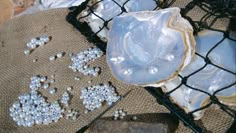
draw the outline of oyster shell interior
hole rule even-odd
[[[91,13],[88,8],[84,11],[82,12],[82,16],[88,16],[83,19],[83,20],[87,22],[91,28],[94,33],[99,33],[97,34],[103,41],[107,41],[107,33],[109,29],[110,25],[110,22],[108,23],[108,27],[104,27],[104,21],[108,21],[122,13],[121,7],[124,5],[125,10],[128,12],[144,11],[149,10],[154,10],[156,7],[156,2],[153,0],[131,0],[127,2],[127,0],[115,0],[115,2],[111,0],[100,0],[102,1],[94,0],[90,0],[92,1],[88,4],[94,8],[93,11],[95,13]],[[102,30],[99,29],[103,28],[102,29]]]
[[[113,19],[112,25],[108,35],[107,56],[107,62],[115,78],[128,84],[139,85],[146,85],[155,84],[155,86],[161,86],[166,82],[176,77],[179,71],[190,62],[194,51],[195,42],[193,38],[193,30],[191,26],[185,19],[180,16],[180,8],[168,8],[162,10],[154,11],[150,11],[136,12],[124,14],[117,17]]]
[[[166,92],[171,91],[180,85],[178,89],[171,93],[171,98],[180,106],[184,108],[186,112],[190,112],[195,110],[205,105],[210,102],[209,98],[209,94],[211,95],[217,92],[216,95],[220,101],[226,104],[231,105],[236,105],[236,45],[236,41],[231,40],[227,38],[223,39],[224,37],[223,33],[214,31],[202,31],[196,38],[196,52],[201,56],[195,55],[191,63],[180,72],[181,76],[185,77],[193,73],[198,70],[201,70],[196,73],[192,75],[188,78],[186,83],[187,85],[181,85],[181,81],[181,78],[177,78],[166,84],[162,89]],[[204,111],[200,111],[193,113],[195,119],[200,119],[203,115]],[[206,64],[205,60],[201,57],[208,57],[213,64]],[[221,69],[213,65],[214,64],[223,68],[227,70],[227,71]],[[217,91],[227,86],[228,88],[218,92]],[[212,49],[217,43],[219,45],[213,49]],[[200,92],[201,90],[207,92],[207,93]],[[212,51],[208,53],[211,49]],[[189,87],[194,87],[192,89]],[[199,89],[199,91],[194,89]]]

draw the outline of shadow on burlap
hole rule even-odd
[[[22,133],[33,132],[53,132],[51,133],[60,132],[73,133],[90,122],[108,107],[105,106],[92,112],[85,114],[82,102],[79,98],[80,92],[80,88],[92,85],[109,82],[110,81],[120,95],[123,95],[130,90],[132,90],[130,94],[121,101],[113,108],[103,116],[111,116],[113,111],[122,108],[129,114],[154,113],[162,113],[169,112],[165,107],[158,104],[152,96],[141,87],[132,86],[124,84],[114,79],[111,74],[106,63],[105,56],[90,64],[94,66],[97,65],[102,68],[101,74],[97,77],[83,76],[79,73],[75,73],[67,67],[70,65],[69,53],[76,53],[92,46],[79,32],[66,22],[65,18],[68,12],[67,9],[57,9],[30,15],[28,15],[16,18],[0,26],[0,107],[0,133],[11,132],[18,132]],[[69,107],[80,111],[80,117],[75,121],[62,118],[59,122],[46,125],[35,126],[30,128],[18,127],[9,115],[9,108],[17,99],[20,94],[29,92],[28,84],[32,75],[42,75],[50,77],[51,74],[55,74],[55,83],[51,86],[59,89],[55,95],[56,96],[51,96],[45,91],[41,91],[48,99],[50,101],[57,100],[62,94],[68,86],[73,86],[73,96],[71,105]],[[214,132],[224,132],[231,124],[232,119],[218,109],[210,108],[200,122],[207,130]],[[43,33],[52,37],[51,41],[43,47],[39,47],[28,56],[24,56],[23,52],[26,47],[26,43],[32,38],[42,35]],[[65,51],[67,55],[50,63],[49,56],[54,55],[60,51]],[[190,128],[184,127],[181,122],[177,131],[178,132],[191,132]],[[73,79],[77,76],[81,77],[80,82]],[[38,59],[38,62],[33,62],[33,59]],[[89,80],[93,80],[91,84],[88,83]]]

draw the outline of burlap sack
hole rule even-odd
[[[71,62],[68,53],[76,53],[92,46],[78,31],[65,21],[65,18],[68,12],[67,9],[58,9],[30,15],[23,16],[12,20],[0,26],[0,133],[10,133],[14,132],[21,133],[33,132],[54,133],[73,133],[83,126],[87,124],[102,112],[108,106],[105,106],[92,112],[85,114],[82,102],[79,98],[80,92],[80,88],[94,84],[105,83],[109,81],[116,87],[119,94],[123,95],[130,90],[133,91],[103,116],[111,116],[112,112],[118,108],[122,108],[130,114],[150,113],[159,112],[169,112],[164,106],[159,105],[151,95],[142,88],[133,86],[126,85],[114,79],[111,74],[106,63],[104,56],[91,64],[100,66],[102,71],[100,77],[95,77],[83,76],[79,73],[75,73],[71,70],[68,67]],[[66,89],[67,86],[73,86],[74,90],[72,101],[70,107],[79,110],[81,115],[76,121],[63,119],[56,123],[53,123],[46,126],[44,125],[36,126],[28,128],[22,127],[18,127],[9,115],[9,108],[21,93],[29,92],[28,84],[32,75],[39,75],[49,76],[55,73],[55,78],[56,82],[51,86],[57,87],[58,91],[55,96],[51,96],[45,91],[41,91],[50,101],[58,99]],[[232,119],[219,110],[209,109],[206,114],[199,123],[208,130],[214,132],[225,132],[225,130],[229,128]],[[52,40],[43,47],[37,48],[33,53],[28,56],[24,56],[23,52],[27,42],[32,38],[43,34],[52,36]],[[62,58],[52,62],[49,61],[48,57],[55,54],[59,51],[65,51],[66,55]],[[191,132],[190,128],[184,127],[181,122],[177,132]],[[75,76],[81,77],[80,81],[73,80]],[[33,59],[38,59],[38,62],[33,62]],[[91,84],[88,83],[89,80],[93,80]]]

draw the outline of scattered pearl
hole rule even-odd
[[[80,80],[80,78],[79,77],[75,77],[74,80]]]
[[[50,94],[52,94],[56,93],[56,88],[49,88],[49,90],[48,90]]]
[[[37,62],[39,60],[37,59],[33,59],[33,62]]]
[[[121,119],[119,120],[124,119],[125,115],[126,117],[126,111],[125,113],[123,109],[119,109],[113,113],[113,119],[116,120]]]
[[[32,50],[36,48],[38,47],[36,46],[44,46],[48,41],[49,43],[50,38],[49,40],[49,37],[44,35],[44,36],[37,38],[33,38],[27,43],[26,44],[27,48],[31,49],[23,52],[27,55],[30,54],[30,50]]]
[[[45,82],[47,79],[47,77],[46,76],[42,76],[40,79],[41,82]]]
[[[30,50],[26,49],[25,51],[24,49],[24,54],[27,55],[31,54],[30,53]]]
[[[55,56],[50,56],[49,59],[50,61],[54,61],[56,59]]]
[[[90,80],[87,82],[90,84],[93,82]]]
[[[79,117],[79,112],[73,109],[69,110],[68,109],[66,116],[65,114],[66,119],[70,119],[75,120]]]
[[[49,83],[48,85],[47,83],[43,85],[43,89],[45,89],[45,90],[49,88]]]
[[[67,87],[66,90],[70,92],[72,91],[72,87]]]
[[[133,116],[131,119],[134,121],[138,120],[137,119],[137,116]]]
[[[62,58],[63,56],[63,52],[58,52],[56,55],[57,58]]]
[[[52,74],[51,77],[52,78],[54,79],[55,78],[55,74]]]

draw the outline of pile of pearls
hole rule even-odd
[[[75,120],[79,117],[79,112],[73,109],[69,110],[68,110],[66,115],[65,116],[66,119],[70,119]]]
[[[56,101],[51,103],[47,103],[44,97],[43,97],[35,91],[31,91],[30,93],[26,93],[19,96],[17,101],[10,107],[10,115],[17,124],[19,126],[30,127],[37,124],[38,125],[42,124],[47,125],[53,122],[57,122],[62,116],[62,112],[64,111]]]
[[[34,125],[38,125],[43,124],[47,125],[53,122],[57,122],[63,115],[64,109],[62,109],[60,104],[56,101],[50,103],[46,101],[46,100],[38,91],[40,88],[47,89],[49,88],[49,83],[44,83],[47,82],[47,77],[38,75],[36,76],[32,76],[30,79],[29,87],[30,91],[29,93],[25,93],[19,96],[17,101],[10,107],[10,115],[17,124],[19,126],[30,127]]]
[[[24,54],[26,55],[30,54],[30,51],[35,49],[39,46],[43,46],[50,41],[50,38],[48,36],[44,35],[41,36],[36,38],[32,38],[27,44],[26,43],[27,49],[24,50]]]
[[[106,84],[104,85],[97,85],[84,88],[81,89],[81,94],[80,99],[83,99],[83,104],[84,104],[87,111],[92,111],[96,109],[101,107],[103,102],[105,102],[109,105],[112,105],[113,102],[115,102],[120,99],[120,96],[117,96],[117,93],[115,92],[115,88],[110,85],[106,85]]]
[[[44,83],[47,81],[47,77],[46,76],[36,75],[38,76],[33,76],[32,75],[31,80],[29,84],[29,87],[31,91],[35,91],[39,89],[40,88],[42,88],[48,91],[50,94],[54,94],[56,92],[56,88],[48,88],[51,86],[49,85],[55,82],[55,81],[54,79],[50,79],[49,82],[51,83]]]
[[[116,120],[120,119],[120,120],[124,118],[127,114],[123,109],[119,109],[113,113],[113,119]]]
[[[79,54],[73,55],[71,57],[72,64],[68,67],[70,68],[75,72],[79,71],[80,72],[84,74],[85,75],[99,76],[98,75],[99,71],[100,73],[100,68],[98,67],[89,67],[88,62],[96,59],[101,57],[103,54],[103,53],[99,48],[95,47],[91,47],[91,48],[85,50],[78,53]]]

